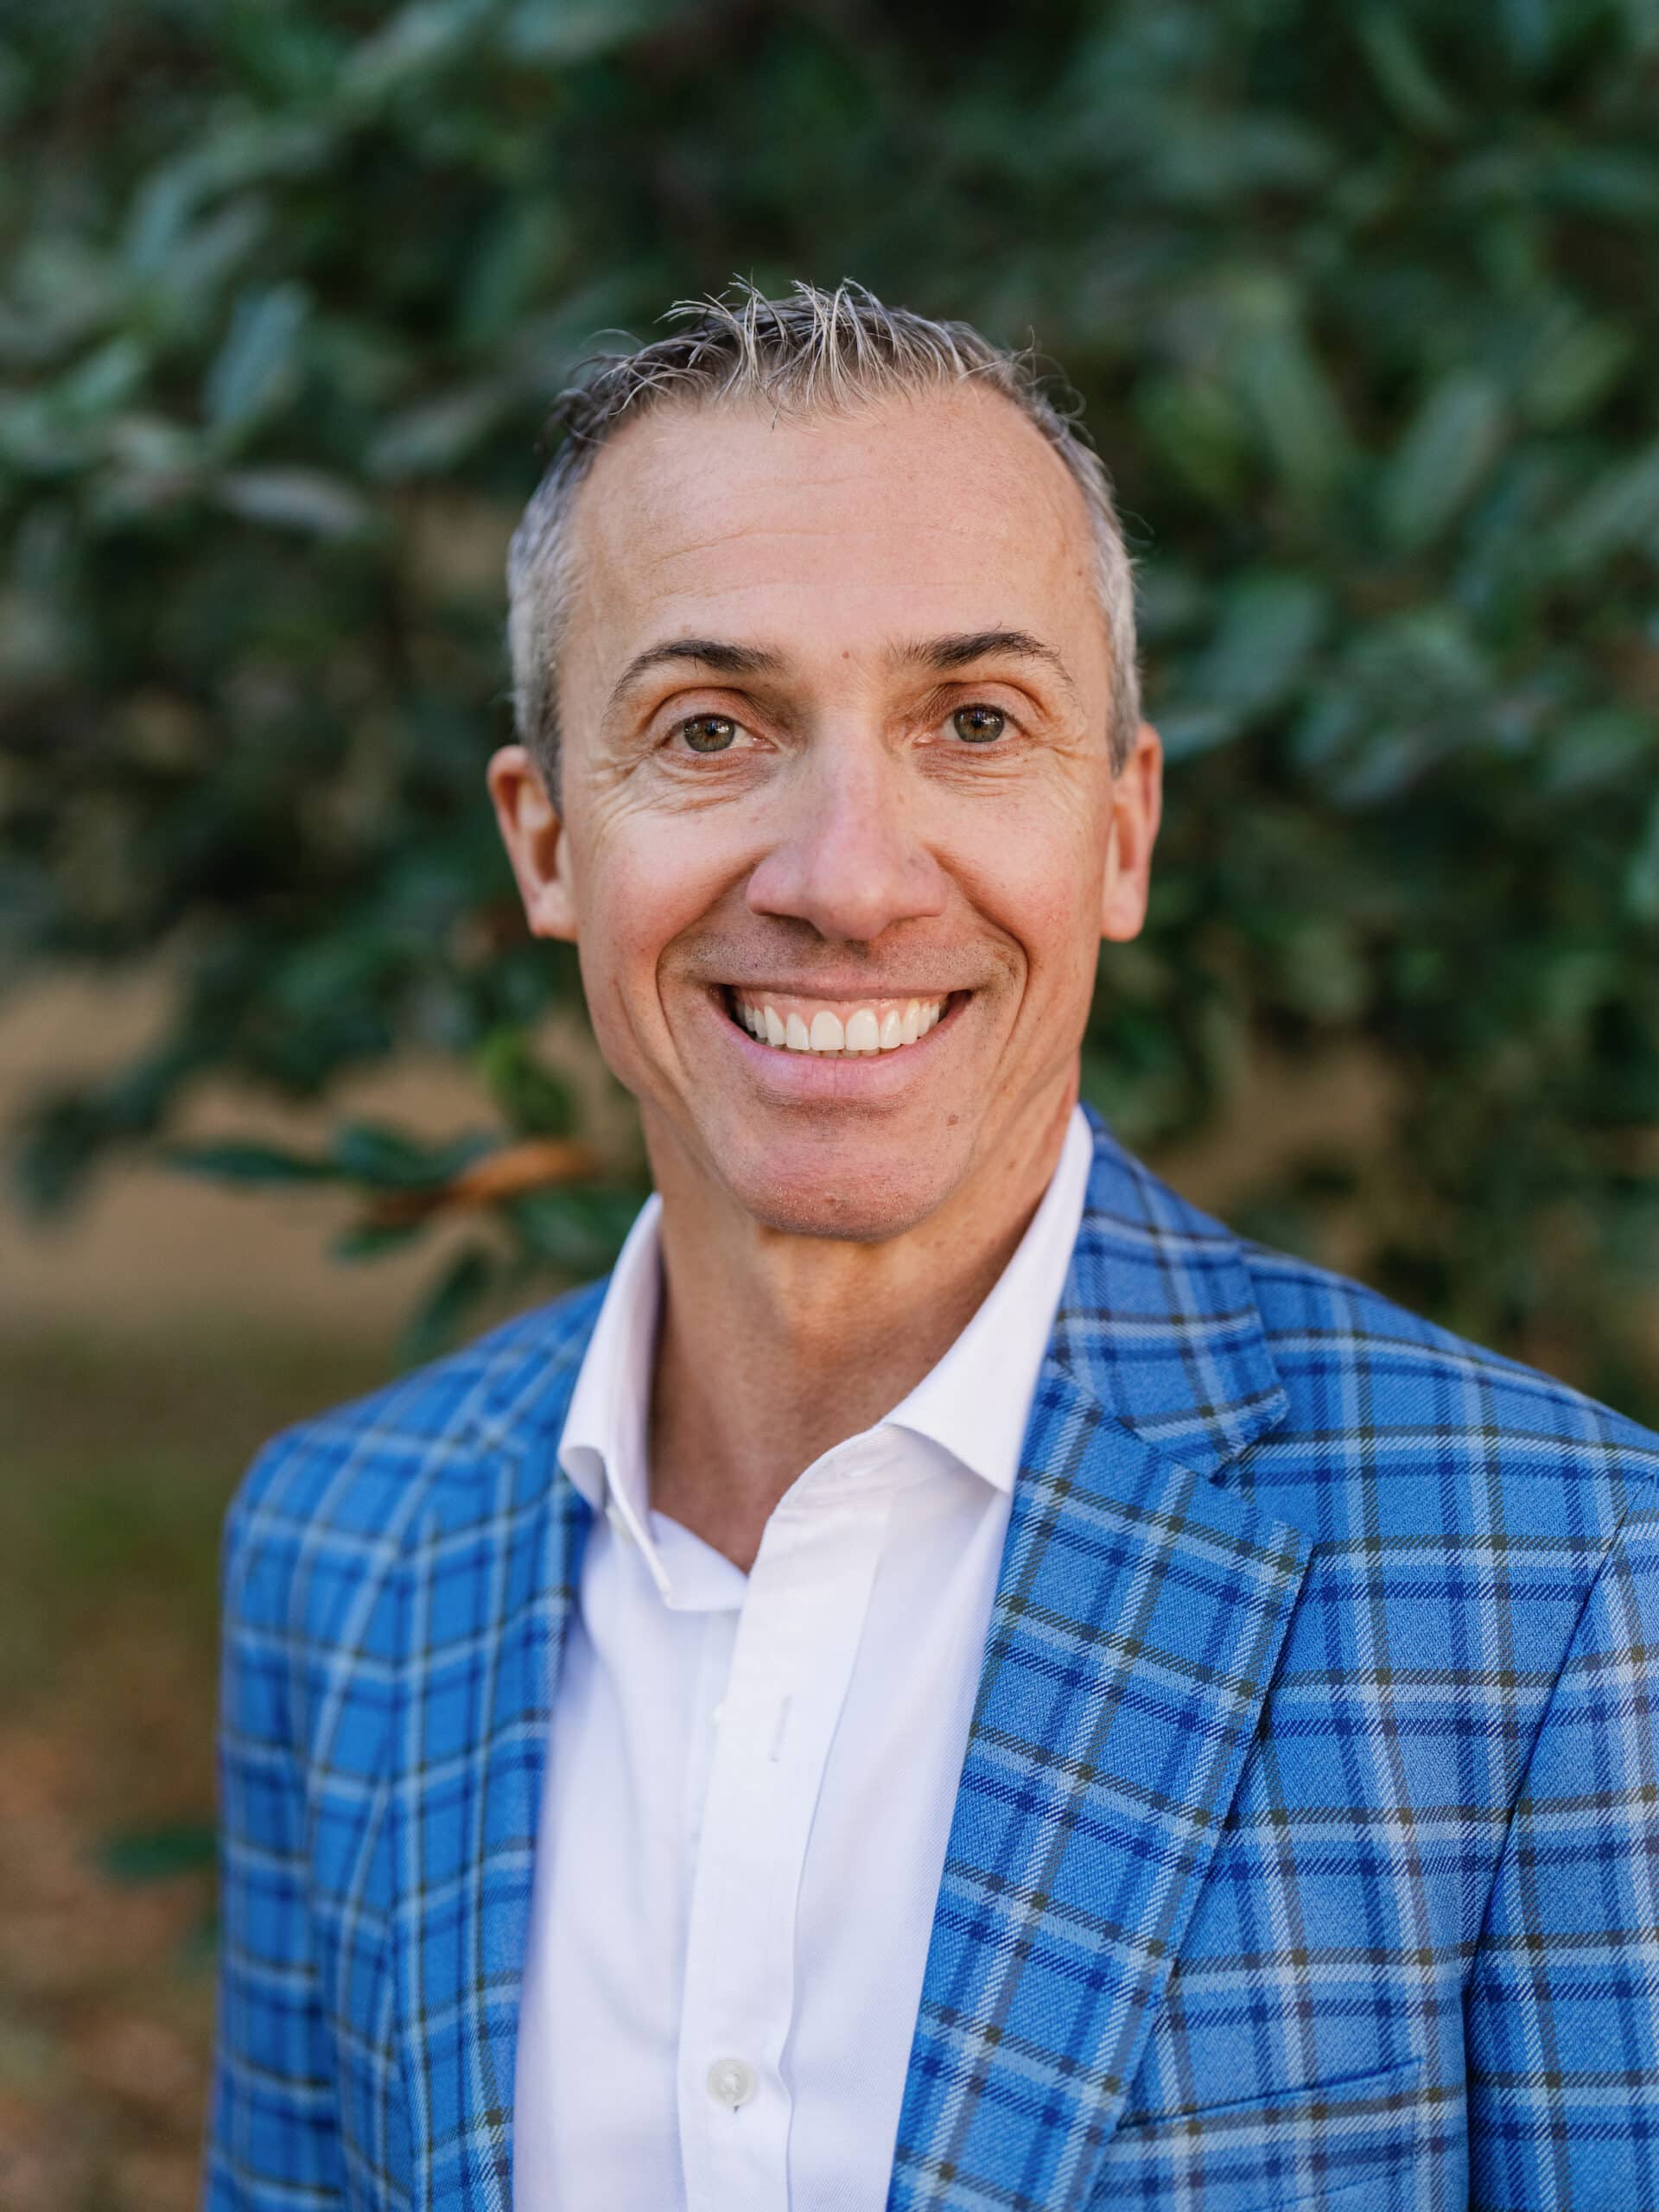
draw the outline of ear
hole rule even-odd
[[[1162,744],[1154,727],[1144,721],[1139,725],[1128,759],[1113,779],[1111,788],[1112,818],[1103,888],[1101,931],[1103,938],[1125,942],[1137,935],[1144,922],[1149,890],[1151,858],[1161,816]]]
[[[577,934],[577,910],[569,842],[558,811],[549,796],[539,768],[524,747],[512,743],[496,751],[488,763],[486,779],[499,829],[517,880],[530,928],[533,935],[575,941]]]

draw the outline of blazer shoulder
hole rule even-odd
[[[1570,1384],[1470,1340],[1401,1306],[1370,1285],[1298,1257],[1240,1237],[1239,1252],[1250,1276],[1267,1343],[1290,1402],[1289,1432],[1329,1431],[1336,1408],[1361,1405],[1367,1442],[1386,1463],[1390,1442],[1431,1435],[1443,1456],[1497,1455],[1509,1474],[1603,1490],[1611,1509],[1659,1511],[1659,1433]]]
[[[224,1527],[225,1588],[227,1609],[234,1611],[251,1580],[289,1583],[302,1567],[310,1587],[336,1592],[343,1613],[352,1588],[395,1553],[421,1504],[456,1485],[475,1484],[498,1462],[501,1447],[556,1422],[607,1287],[603,1279],[510,1319],[466,1345],[416,1367],[364,1395],[299,1421],[273,1435],[257,1452],[232,1497]]]

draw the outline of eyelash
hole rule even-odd
[[[958,736],[956,742],[963,750],[972,751],[998,749],[1005,734],[1020,728],[1017,719],[1008,709],[985,699],[969,699],[944,709],[935,718],[936,725],[951,721],[958,715],[978,712],[999,716],[1003,726],[995,739],[976,742]],[[694,757],[715,760],[739,748],[735,743],[701,753],[690,744],[686,733],[697,723],[721,722],[730,724],[737,734],[748,730],[738,716],[718,710],[705,710],[677,718],[670,727],[668,741],[684,740],[684,753]]]

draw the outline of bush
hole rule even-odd
[[[425,1153],[393,1132],[345,1133],[320,1172],[380,1194],[352,1249],[417,1234],[431,1209],[385,1207],[387,1191],[442,1192],[483,1147],[567,1137],[569,1108],[530,1041],[542,1014],[577,991],[573,962],[526,936],[481,788],[482,760],[505,734],[499,565],[549,400],[593,334],[728,280],[860,277],[883,296],[1042,343],[1077,385],[1137,540],[1150,701],[1173,762],[1151,928],[1106,961],[1086,1059],[1090,1090],[1132,1144],[1197,1131],[1224,1106],[1248,1045],[1308,1062],[1363,1037],[1400,1076],[1400,1103],[1380,1154],[1331,1145],[1236,1217],[1316,1250],[1335,1206],[1362,1221],[1370,1277],[1474,1335],[1523,1351],[1545,1340],[1592,1386],[1659,1411],[1637,1364],[1654,1270],[1659,1020],[1651,977],[1659,938],[1659,403],[1656,399],[1659,21],[1648,0],[1497,0],[1491,10],[1289,0],[1163,0],[938,11],[906,4],[657,5],[603,0],[422,0],[397,11],[327,0],[87,0],[0,22],[0,111],[13,154],[0,180],[0,504],[11,550],[0,599],[0,962],[13,978],[46,962],[176,962],[178,996],[166,1038],[107,1081],[57,1090],[16,1134],[17,1187],[37,1207],[65,1203],[115,1147],[162,1144],[192,1083],[227,1071],[293,1099],[416,1039],[467,1058],[480,1083],[477,1141]],[[475,1247],[435,1290],[419,1344],[457,1328],[490,1276],[601,1265],[620,1201],[553,1184],[495,1201],[509,1240]],[[247,1158],[199,1163],[239,1173],[302,1171]]]

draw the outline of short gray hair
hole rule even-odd
[[[753,401],[795,416],[847,411],[889,397],[922,397],[971,378],[1009,399],[1050,443],[1082,492],[1095,539],[1096,586],[1108,633],[1111,666],[1110,760],[1116,773],[1128,758],[1140,713],[1132,569],[1106,469],[1079,423],[1075,402],[1043,376],[1032,351],[1000,348],[968,325],[887,307],[861,285],[844,281],[830,292],[798,282],[785,299],[766,298],[753,285],[737,283],[724,295],[676,303],[662,320],[677,326],[668,334],[626,353],[594,355],[555,404],[547,430],[557,449],[515,530],[508,554],[509,638],[516,733],[537,763],[550,794],[558,791],[557,660],[573,583],[569,524],[576,494],[601,450],[626,422],[667,401],[703,404]]]

